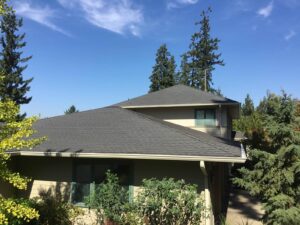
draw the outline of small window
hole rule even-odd
[[[199,127],[215,127],[216,125],[216,110],[212,109],[198,109],[196,110],[195,111],[195,118],[196,126]]]

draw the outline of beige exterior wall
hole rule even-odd
[[[18,191],[14,193],[19,196],[32,198],[38,196],[40,191],[47,191],[50,189],[61,192],[63,194],[68,194],[70,191],[70,185],[72,181],[73,159],[69,158],[41,157],[31,157],[16,157],[12,160],[17,164],[17,170],[23,175],[32,178],[32,181],[29,185],[27,191]],[[141,184],[143,179],[148,178],[152,178],[154,177],[159,179],[166,178],[184,179],[186,183],[197,184],[199,193],[201,193],[204,189],[204,179],[200,169],[199,162],[170,161],[154,160],[131,160],[130,162],[133,166],[133,181],[132,185],[137,189]],[[0,185],[0,194],[13,194],[13,189],[5,184]],[[101,159],[98,160],[101,164]]]
[[[204,183],[203,176],[200,169],[199,162],[195,162],[173,161],[166,161],[144,160],[135,160],[134,167],[134,186],[140,186],[143,179],[155,178],[159,179],[168,178],[173,178],[177,180],[185,180],[186,183],[195,184],[199,187],[199,193],[204,189]]]
[[[232,131],[231,124],[232,123],[231,116],[231,108],[228,106],[223,106],[221,107],[217,106],[213,106],[208,109],[216,109],[216,127],[209,127],[205,128],[196,126],[195,115],[195,109],[207,109],[207,107],[180,107],[174,108],[176,107],[166,108],[153,108],[133,109],[135,111],[149,115],[163,120],[169,122],[179,125],[197,130],[208,133],[215,136],[231,139],[231,129]]]
[[[32,182],[29,185],[27,191],[18,191],[17,196],[33,198],[38,196],[40,191],[47,191],[51,189],[54,193],[58,192],[61,194],[68,195],[70,186],[72,179],[72,158],[60,158],[38,157],[16,157],[14,160],[16,161],[17,169],[22,175],[32,178]]]

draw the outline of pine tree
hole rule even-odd
[[[269,94],[260,104],[261,109],[254,114],[260,114],[260,119],[265,135],[261,137],[260,144],[250,145],[249,158],[252,167],[244,167],[240,169],[241,177],[233,179],[235,183],[248,190],[250,194],[258,196],[263,202],[265,210],[264,221],[266,225],[281,225],[300,224],[300,134],[295,129],[295,102],[285,93],[281,96],[277,96],[273,94]]]
[[[153,68],[150,78],[151,83],[149,92],[152,92],[160,90],[174,85],[175,83],[175,76],[176,66],[174,57],[172,56],[171,55],[167,48],[166,44],[164,44],[160,46],[161,47],[157,50],[156,57],[156,62]]]
[[[176,77],[176,84],[181,84],[188,85],[189,83],[189,77],[190,69],[188,61],[188,57],[187,54],[183,54],[181,57],[181,61],[180,70],[177,74]]]
[[[76,107],[73,105],[72,105],[63,113],[66,115],[74,113],[79,112],[78,108],[77,110]]]
[[[201,14],[202,20],[195,25],[200,25],[200,30],[192,35],[191,42],[188,53],[190,72],[189,81],[189,85],[196,88],[207,91],[212,92],[215,90],[212,87],[213,84],[212,79],[212,72],[215,68],[215,65],[219,65],[223,66],[224,64],[223,60],[220,59],[221,55],[215,52],[219,49],[218,45],[220,40],[216,38],[212,38],[210,34],[210,20],[208,15],[211,11],[210,7],[207,12],[203,11]]]
[[[248,93],[245,99],[244,104],[242,104],[241,111],[242,111],[242,115],[245,116],[249,116],[254,113],[254,105],[252,100],[249,94]]]
[[[9,12],[3,15],[0,26],[2,35],[0,42],[2,47],[2,51],[0,54],[0,69],[4,76],[3,80],[1,81],[0,88],[0,99],[9,99],[13,101],[18,105],[23,104],[27,104],[31,101],[31,97],[27,97],[26,94],[30,89],[29,85],[33,78],[25,80],[23,78],[23,72],[28,66],[23,64],[27,62],[31,59],[31,56],[23,58],[21,49],[26,46],[26,42],[24,42],[25,34],[19,34],[19,30],[22,25],[22,19],[17,18],[14,11],[10,10]]]

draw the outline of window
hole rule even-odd
[[[196,109],[195,112],[195,122],[197,127],[215,127],[216,125],[216,110],[214,109]]]
[[[105,174],[109,169],[113,173],[118,175],[120,184],[130,189],[129,185],[131,184],[131,167],[128,163],[124,162],[100,161],[95,160],[85,161],[79,160],[74,163],[73,174],[73,180],[71,190],[71,202],[79,206],[84,206],[85,198],[89,196],[93,192],[99,183],[100,184],[105,178]]]

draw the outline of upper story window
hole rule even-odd
[[[216,110],[214,109],[196,109],[195,112],[195,123],[196,127],[216,127]]]

